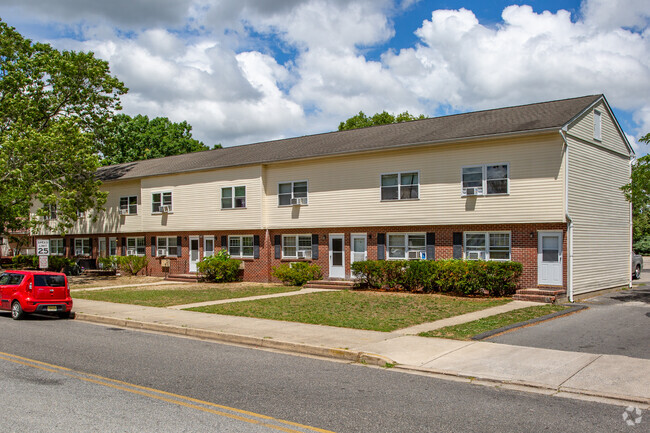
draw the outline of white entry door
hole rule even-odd
[[[200,261],[199,246],[199,236],[189,236],[189,272],[196,272],[197,270],[196,264]]]
[[[539,232],[538,237],[538,285],[563,285],[562,258],[562,232]]]
[[[351,235],[351,256],[350,260],[351,264],[357,261],[365,261],[367,258],[367,238],[365,234],[361,235]],[[352,277],[356,277],[353,273]]]
[[[344,235],[330,235],[329,250],[329,278],[345,278],[345,260],[344,239]]]

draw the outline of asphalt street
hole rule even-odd
[[[622,418],[624,407],[476,385],[365,366],[283,354],[190,339],[101,326],[80,322],[34,317],[24,321],[13,321],[6,315],[0,315],[3,330],[0,349],[5,359],[19,356],[71,369],[77,374],[93,374],[139,386],[171,393],[303,425],[339,432],[513,432],[529,431],[596,432],[631,431]],[[42,423],[13,429],[11,417],[0,417],[0,427],[9,431],[154,431],[151,426],[156,425],[160,431],[239,431],[240,425],[230,425],[202,414],[194,414],[192,408],[169,408],[159,400],[146,395],[134,394],[129,391],[99,385],[91,387],[81,379],[64,375],[57,369],[51,373],[32,372],[28,366],[16,367],[12,361],[0,358],[0,374],[6,382],[0,389],[0,404],[5,410],[16,396],[29,399],[32,409],[40,401],[46,402],[42,411],[55,407],[84,423],[92,418],[94,428],[84,429],[65,428],[64,421],[54,425],[41,417]],[[145,417],[153,424],[135,424]],[[205,422],[213,423],[211,429],[203,429]],[[179,420],[188,419],[184,429]],[[11,416],[21,411],[13,407]],[[639,427],[647,426],[647,419]]]
[[[642,278],[641,283],[636,287],[587,299],[577,303],[589,306],[586,310],[528,327],[516,329],[510,332],[491,338],[487,341],[523,346],[600,354],[611,354],[650,359],[650,285]],[[646,271],[644,277],[650,276],[650,272]]]

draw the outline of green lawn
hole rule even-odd
[[[260,300],[193,308],[190,310],[210,313],[251,317],[370,330],[389,332],[394,330],[504,304],[512,299],[457,298],[437,295],[421,295],[373,292],[338,291],[336,292],[324,292],[295,296]]]
[[[569,308],[570,307],[555,305],[539,305],[499,314],[470,322],[421,333],[418,335],[426,337],[434,337],[447,338],[461,340],[469,340],[474,336],[492,330],[513,324],[522,322]]]
[[[176,286],[158,286],[162,288],[148,289],[135,287],[129,288],[72,292],[73,298],[131,304],[146,306],[163,307],[209,301],[238,298],[287,292],[298,291],[300,287],[282,286],[262,286],[235,284],[184,284]]]

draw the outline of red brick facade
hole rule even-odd
[[[538,231],[561,231],[563,235],[563,257],[567,255],[566,225],[561,223],[543,224],[498,224],[441,226],[357,227],[243,231],[215,232],[153,232],[145,234],[133,233],[122,233],[118,235],[66,236],[66,254],[71,257],[72,249],[68,247],[73,238],[92,238],[92,259],[98,256],[98,238],[103,237],[108,241],[109,237],[117,237],[117,254],[122,254],[122,241],[129,237],[145,237],[146,255],[149,259],[149,264],[144,272],[148,275],[162,275],[189,272],[190,237],[199,236],[199,257],[203,257],[204,236],[214,236],[216,252],[221,248],[222,241],[233,235],[259,235],[259,258],[244,258],[243,277],[245,281],[265,282],[274,280],[271,274],[272,267],[298,260],[276,258],[274,241],[277,235],[301,234],[318,235],[318,259],[306,260],[320,266],[326,278],[329,273],[329,234],[343,234],[345,249],[345,275],[350,276],[351,234],[367,234],[367,259],[377,259],[377,242],[378,234],[400,233],[435,233],[435,259],[453,259],[453,233],[472,231],[506,231],[511,233],[511,260],[522,263],[524,268],[520,286],[525,287],[537,287]],[[155,249],[152,245],[152,236],[178,237],[181,241],[181,255],[177,257],[157,257]],[[563,286],[566,287],[567,275],[566,258],[562,261],[563,269]],[[169,270],[162,269],[161,262],[164,258],[170,261]]]

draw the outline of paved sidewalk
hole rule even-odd
[[[383,366],[395,364],[397,368],[459,377],[471,382],[495,384],[505,387],[571,397],[608,399],[617,404],[631,404],[642,409],[650,409],[650,360],[611,355],[592,354],[514,346],[487,342],[461,341],[315,325],[231,316],[217,315],[164,308],[146,307],[77,299],[74,307],[77,319],[131,328],[171,333],[212,340],[348,360]]]

